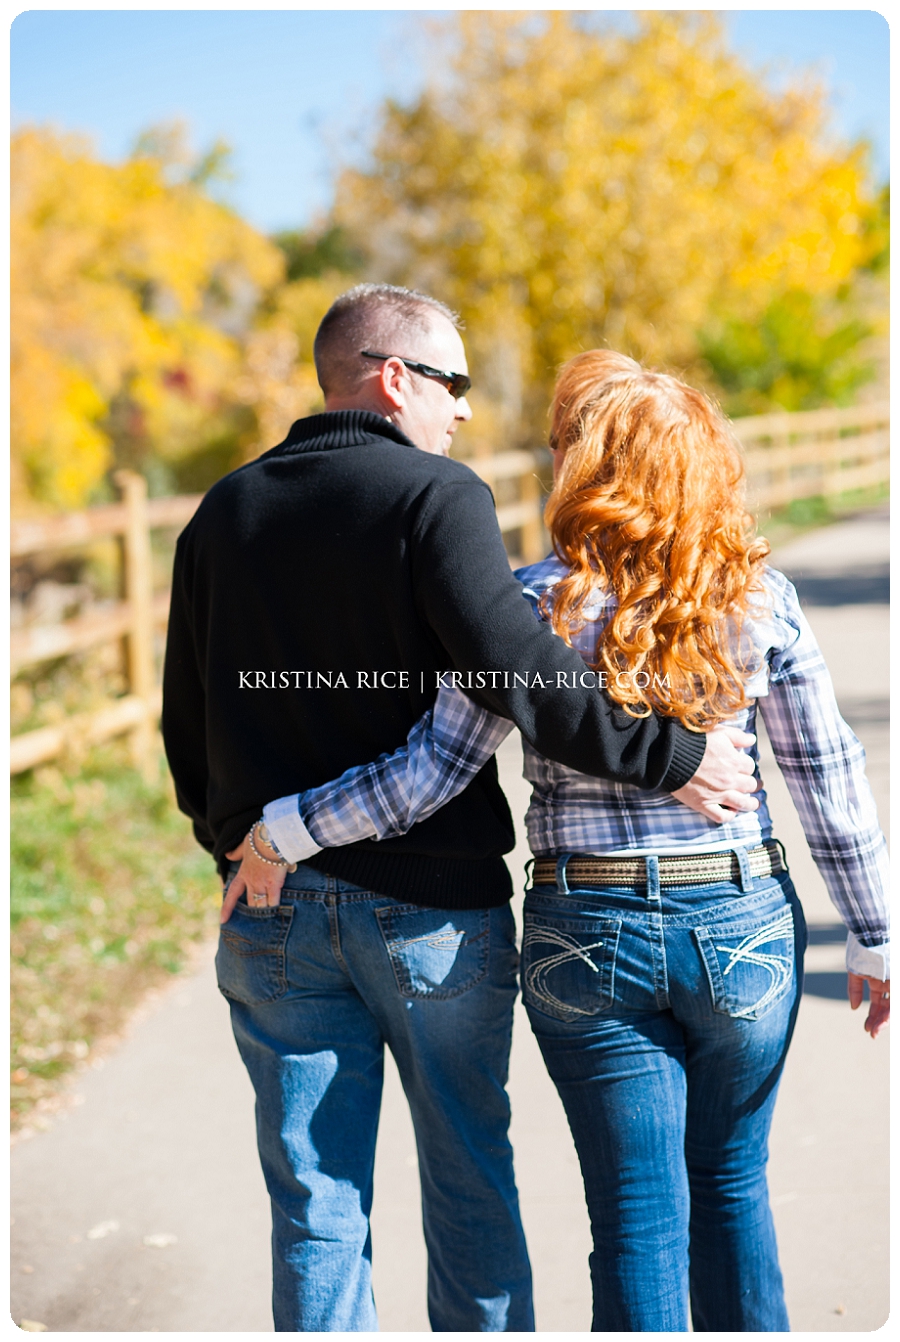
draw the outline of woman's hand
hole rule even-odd
[[[883,1027],[888,1024],[890,1012],[890,980],[884,981],[868,976],[864,976],[848,973],[848,993],[851,1009],[856,1010],[863,1001],[863,986],[866,981],[869,985],[870,1005],[868,1014],[863,1026],[874,1040]]]
[[[227,922],[241,894],[246,892],[247,903],[250,907],[261,908],[278,905],[288,867],[283,865],[274,866],[259,859],[252,851],[248,835],[239,847],[225,854],[230,860],[240,860],[240,867],[229,887],[220,912],[220,924]],[[278,855],[262,841],[258,830],[254,841],[266,857],[272,854],[271,861],[275,861]]]

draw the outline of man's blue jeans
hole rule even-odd
[[[274,1307],[275,1331],[375,1331],[378,1325],[372,1295],[370,1217],[385,1042],[395,1058],[412,1113],[418,1150],[428,1268],[429,1315],[434,1331],[533,1331],[530,1267],[520,1220],[508,1133],[509,1105],[506,1089],[518,959],[510,907],[458,912],[420,907],[366,891],[302,865],[287,877],[280,906],[256,910],[241,900],[221,932],[217,968],[220,989],[230,1002],[235,1037],[256,1091],[258,1146],[273,1211]]]
[[[583,1171],[594,1244],[591,1260],[595,1331],[685,1331],[690,1303],[694,1331],[785,1331],[789,1328],[766,1182],[767,1140],[775,1098],[801,992],[806,923],[788,876],[752,879],[748,869],[741,885],[659,888],[657,858],[649,857],[646,886],[568,889],[564,858],[559,861],[557,886],[536,886],[526,895],[522,963],[523,998],[545,1061],[563,1101]]]

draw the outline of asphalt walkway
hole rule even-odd
[[[271,1332],[268,1203],[255,1155],[252,1093],[231,1038],[227,1007],[215,988],[210,947],[196,971],[163,991],[114,1054],[76,1079],[77,1102],[47,1130],[17,1145],[12,1152],[12,1316],[57,1331]],[[793,1331],[874,1331],[888,1315],[888,1053],[886,1036],[873,1043],[845,1003],[841,927],[806,849],[795,812],[769,755],[764,770],[781,837],[812,929],[806,992],[774,1122],[770,1181]],[[776,560],[796,581],[833,675],[842,710],[867,747],[870,778],[887,824],[888,614],[886,510],[813,532],[780,551]],[[589,1235],[577,1162],[562,1110],[522,1014],[517,1022],[512,1065],[513,1135],[523,1210],[535,1274],[538,1330],[582,1332],[590,1328]],[[393,1067],[389,1065],[377,1161],[373,1231],[375,1286],[382,1331],[426,1331],[424,1249],[419,1218],[416,1158],[409,1118]],[[502,751],[501,772],[515,814],[523,815],[527,798],[517,743],[511,738]],[[510,861],[518,886],[527,853],[521,840]]]

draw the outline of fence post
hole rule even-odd
[[[130,735],[132,754],[135,765],[146,776],[152,776],[154,761],[154,747],[152,713],[152,699],[155,680],[153,646],[153,597],[152,562],[146,480],[134,471],[120,470],[114,474],[127,510],[127,523],[123,538],[124,578],[123,596],[130,606],[130,626],[126,637],[129,689],[144,705],[145,713]]]
[[[535,470],[522,475],[520,489],[522,502],[531,505],[533,515],[524,524],[521,531],[523,560],[528,564],[536,562],[544,557],[544,540],[541,505],[541,486]]]
[[[845,456],[853,458],[858,447],[858,436],[842,436],[840,426],[829,433],[821,434],[817,437],[822,449],[821,492],[826,499],[840,495],[842,488],[842,463]]]

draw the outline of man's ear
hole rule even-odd
[[[391,358],[384,361],[382,365],[379,377],[379,386],[381,393],[394,410],[400,410],[404,407],[406,398],[405,391],[405,381],[408,374],[400,358]]]

